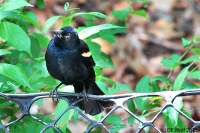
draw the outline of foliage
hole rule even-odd
[[[135,10],[133,11],[128,7],[122,10],[116,10],[112,11],[112,15],[116,18],[117,22],[96,25],[94,20],[103,19],[110,19],[107,15],[97,12],[77,12],[78,8],[69,8],[69,3],[67,2],[63,7],[66,13],[65,15],[54,16],[48,19],[42,29],[38,23],[36,14],[30,11],[25,11],[24,6],[34,7],[24,0],[6,0],[0,7],[0,54],[2,62],[0,64],[0,92],[7,93],[16,93],[18,89],[24,93],[29,93],[45,91],[51,91],[59,82],[51,77],[47,72],[44,57],[43,49],[46,49],[50,40],[46,36],[46,34],[54,23],[60,18],[62,21],[61,27],[71,25],[75,16],[82,16],[85,20],[85,27],[78,27],[77,30],[80,38],[85,40],[91,50],[91,52],[96,63],[95,71],[97,83],[104,92],[106,94],[112,94],[122,90],[129,92],[133,92],[129,86],[125,84],[117,84],[112,80],[102,75],[102,68],[110,67],[114,69],[114,65],[109,57],[100,51],[100,45],[91,40],[95,38],[100,37],[111,43],[115,42],[115,34],[126,32],[125,24],[126,24],[128,15],[138,15],[147,18],[146,12],[143,10]],[[200,37],[195,37],[191,40],[187,40],[186,38],[182,38],[182,46],[188,50],[182,55],[174,54],[169,57],[164,57],[161,63],[170,70],[169,76],[157,76],[150,79],[149,75],[144,76],[139,82],[136,87],[136,92],[140,93],[145,92],[156,92],[168,90],[177,91],[175,90],[194,89],[200,87],[192,83],[186,82],[187,77],[199,80],[200,70],[198,70],[199,65],[195,64],[200,61],[200,49],[197,47]],[[162,99],[158,98],[153,98],[142,97],[132,100],[131,98],[127,103],[128,108],[132,113],[136,113],[136,107],[143,112],[140,117],[145,120],[151,113],[151,109],[161,106]],[[163,113],[163,117],[165,122],[168,127],[171,125],[184,128],[186,125],[182,121],[177,112],[172,108],[167,108]],[[24,117],[23,121],[18,122],[17,126],[9,128],[12,130],[24,132],[35,128],[37,132],[42,129],[41,124],[39,127],[37,122]],[[10,121],[16,119],[13,113],[19,110],[15,104],[11,104],[5,99],[1,98],[0,107],[5,109],[0,111],[1,117],[4,118],[11,116]],[[73,118],[75,122],[78,118],[78,114],[75,112],[70,110],[59,120],[58,125],[61,132],[70,132],[68,128],[67,129],[68,120]],[[110,115],[105,122],[109,125],[113,125],[110,132],[116,132],[127,126],[122,123],[122,119],[116,115]],[[38,117],[46,122],[51,122],[51,117],[54,116],[56,117],[65,110],[68,105],[64,105],[63,101],[60,101],[56,108],[55,114],[48,115],[46,116],[37,114]],[[186,65],[177,76],[173,82],[170,77],[174,69],[183,65]],[[174,102],[174,106],[178,109],[182,110],[184,113],[189,114],[184,108],[183,110],[182,99],[176,99]],[[45,5],[43,0],[37,0],[38,7],[42,9]],[[30,33],[30,27],[38,28],[39,32]],[[99,120],[103,114],[94,116],[93,119]],[[187,53],[193,51],[193,56],[186,58]],[[132,124],[135,120],[131,118],[128,118],[128,123]],[[107,87],[104,81],[110,83],[112,87]],[[138,0],[138,2],[142,2],[147,3],[146,0]],[[10,108],[4,108],[6,104]],[[69,91],[69,89],[63,90],[61,91]],[[14,110],[10,110],[11,107]],[[50,130],[49,132],[54,132]]]
[[[184,55],[173,54],[169,57],[164,57],[161,62],[164,66],[170,70],[170,72],[167,77],[163,76],[158,76],[154,77],[150,80],[147,75],[142,78],[139,82],[136,87],[136,92],[147,92],[172,91],[188,89],[196,89],[200,87],[192,83],[186,81],[187,78],[192,78],[198,80],[199,80],[199,74],[200,74],[198,69],[200,65],[199,62],[200,62],[199,55],[199,48],[197,48],[197,45],[199,41],[199,37],[195,37],[191,40],[187,40],[186,38],[182,38],[182,47],[186,48],[186,52],[182,54]],[[188,129],[187,125],[186,125],[180,117],[179,113],[173,108],[172,107],[168,107],[162,112],[164,121],[165,121],[167,128],[173,128]],[[150,110],[151,109],[159,106],[163,100],[159,98],[153,101],[154,104],[149,104],[152,99],[150,98],[142,97],[144,98],[136,98],[135,102],[138,108],[142,111],[143,111],[143,115],[147,114]],[[180,110],[187,115],[189,112],[183,108],[183,105],[182,98],[177,98],[173,101],[173,105],[176,109]],[[185,65],[180,72],[176,77],[174,81],[171,80],[170,77],[172,74],[173,70],[177,67],[182,67],[180,66]],[[193,55],[189,57],[186,57],[187,54],[192,51],[193,51]],[[156,103],[157,106],[155,106]]]
[[[121,33],[126,31],[125,27],[108,23],[100,25],[95,24],[94,20],[101,19],[108,19],[108,16],[99,12],[75,12],[78,11],[76,8],[69,8],[69,3],[67,2],[63,7],[66,14],[62,16],[54,16],[48,19],[42,29],[37,20],[37,17],[35,13],[30,11],[25,10],[25,6],[34,7],[25,0],[8,0],[0,5],[0,53],[2,62],[0,64],[0,91],[4,93],[16,93],[18,89],[22,93],[32,93],[36,92],[49,91],[53,89],[59,82],[51,77],[47,72],[44,58],[44,54],[43,49],[46,49],[50,40],[46,36],[46,34],[54,23],[59,19],[61,19],[62,23],[60,27],[71,25],[74,17],[81,16],[86,19],[86,27],[78,27],[77,29],[80,38],[85,40],[90,48],[94,59],[96,63],[95,71],[97,76],[97,79],[100,84],[101,89],[102,88],[101,84],[104,84],[104,81],[107,81],[113,85],[111,90],[120,90],[121,87],[128,91],[133,91],[127,85],[121,84],[117,84],[113,81],[111,79],[107,78],[102,75],[102,68],[109,67],[115,68],[110,58],[105,54],[101,52],[99,44],[92,42],[92,39],[99,37],[101,37],[110,42],[114,42],[115,38],[114,34]],[[61,131],[65,132],[68,122],[70,118],[74,117],[74,111],[69,110],[58,122],[58,126]],[[38,124],[35,124],[38,122],[31,121],[32,126],[25,126],[27,119],[23,119],[23,122],[18,122],[15,130],[24,131],[30,128],[34,128],[39,131],[43,127],[37,128]],[[56,107],[55,114],[51,114],[57,118],[65,109],[68,105],[63,104],[67,104],[61,100]],[[10,103],[2,98],[0,99],[1,103],[3,109],[5,104],[6,105],[14,109],[14,113],[20,108],[13,108],[17,105],[13,104],[7,104]],[[9,115],[14,119],[16,119],[13,112],[8,114],[8,112],[0,111],[1,115],[6,119]],[[39,8],[44,8],[44,1],[40,0],[36,0]],[[50,122],[50,117],[42,118],[42,116],[36,116],[38,117],[46,122]],[[114,92],[109,90],[106,85],[104,87],[106,94],[110,94]],[[34,27],[40,31],[30,33],[30,27]],[[104,35],[110,35],[113,38],[109,38]],[[62,91],[69,91],[69,89],[62,89]],[[100,117],[95,116],[94,119],[100,119]],[[11,131],[15,129],[11,127]]]

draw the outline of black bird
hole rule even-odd
[[[73,85],[74,87],[75,93],[82,93],[84,96],[86,100],[82,101],[83,102],[78,103],[79,108],[86,111],[84,112],[87,114],[94,115],[99,114],[102,110],[103,112],[103,107],[108,107],[113,105],[114,103],[111,101],[104,101],[92,100],[86,99],[86,93],[89,94],[100,95],[104,95],[104,94],[95,82],[95,73],[93,68],[95,65],[95,63],[91,55],[89,48],[86,43],[82,40],[80,40],[77,33],[73,27],[69,26],[62,28],[59,30],[53,30],[52,32],[54,33],[54,37],[50,42],[47,49],[45,56],[46,63],[47,69],[49,73],[52,77],[61,81],[61,82],[55,89],[50,92],[57,93],[57,88],[62,84],[69,85]]]

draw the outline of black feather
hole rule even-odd
[[[56,34],[49,44],[46,52],[45,57],[47,69],[51,76],[59,80],[64,84],[69,85],[73,85],[76,93],[81,93],[85,87],[87,93],[89,94],[100,95],[104,95],[104,94],[95,82],[95,73],[93,68],[95,65],[95,63],[91,55],[90,57],[90,52],[89,48],[85,42],[79,39],[78,35],[74,28],[70,26],[69,26],[62,28],[58,34],[60,35]],[[101,113],[99,112],[103,111],[103,107],[108,107],[113,105],[114,103],[110,101],[105,101],[89,100],[87,101],[78,103],[77,107],[78,106],[87,113],[91,115],[95,115]],[[87,56],[83,56],[85,52]]]

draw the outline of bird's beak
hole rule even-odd
[[[62,38],[62,34],[63,30],[51,30],[51,32],[53,32],[58,38]]]

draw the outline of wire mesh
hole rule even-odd
[[[24,116],[29,116],[33,119],[39,122],[45,126],[41,131],[40,133],[43,133],[50,128],[52,128],[59,133],[60,133],[59,129],[56,126],[56,124],[63,115],[71,109],[73,109],[76,111],[84,118],[90,123],[90,127],[87,129],[86,133],[88,133],[92,131],[92,129],[99,126],[103,128],[106,132],[110,132],[109,130],[104,124],[105,119],[116,110],[119,108],[123,109],[125,111],[131,116],[141,123],[141,126],[137,129],[137,133],[141,132],[145,127],[151,127],[157,131],[158,133],[162,133],[165,131],[161,131],[153,124],[156,120],[167,107],[171,107],[175,109],[179,114],[188,120],[193,123],[193,126],[187,131],[192,132],[196,129],[197,129],[200,124],[200,122],[196,121],[189,117],[185,114],[179,109],[176,108],[173,104],[174,100],[178,97],[193,95],[199,95],[200,93],[200,89],[195,90],[173,91],[158,92],[154,93],[133,93],[129,94],[113,95],[106,96],[106,95],[99,96],[95,95],[92,95],[88,94],[88,99],[97,100],[108,100],[116,102],[114,106],[101,120],[97,121],[91,120],[87,115],[82,112],[76,107],[75,106],[76,104],[83,100],[83,98],[80,94],[74,93],[60,92],[58,93],[59,97],[58,98],[63,100],[67,102],[69,105],[63,112],[60,116],[55,119],[52,123],[48,123],[44,122],[38,118],[29,113],[31,106],[36,100],[44,98],[49,98],[49,93],[45,92],[46,93],[21,94],[6,94],[0,93],[0,96],[17,104],[18,104],[22,111],[22,115],[15,120],[8,123],[4,125],[0,123],[0,129],[5,131],[6,133],[10,133],[9,129],[9,125],[10,126],[21,120]],[[124,103],[128,101],[130,99],[134,99],[140,97],[157,97],[155,96],[159,96],[164,99],[166,103],[150,121],[143,121],[141,118],[134,114],[124,106]]]

